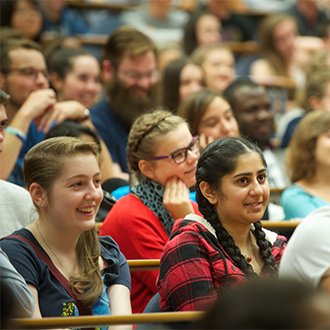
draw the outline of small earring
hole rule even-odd
[[[45,206],[42,204],[39,206],[42,208]]]

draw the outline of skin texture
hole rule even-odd
[[[75,262],[75,247],[80,234],[93,228],[95,224],[95,217],[103,196],[100,178],[100,170],[96,159],[93,154],[79,154],[67,158],[67,163],[55,181],[50,192],[46,192],[39,184],[33,182],[30,188],[30,194],[35,204],[39,206],[39,212],[38,226],[47,245],[46,246],[34,223],[27,227],[33,234],[51,258],[54,264],[62,274],[68,278],[68,272],[73,274],[79,271]],[[112,315],[127,314],[131,313],[130,307],[129,292],[128,288],[121,285],[113,285],[107,290],[113,309],[111,309]],[[41,315],[38,302],[38,291],[34,286],[28,285],[34,295],[36,303],[35,310],[33,316],[40,319]],[[57,257],[55,259],[53,251],[54,251]],[[51,252],[48,246],[53,250]],[[40,207],[41,203],[44,207]]]
[[[20,72],[11,72],[3,76],[1,80],[2,89],[6,91],[11,96],[10,100],[9,107],[12,105],[18,108],[23,104],[33,90],[46,89],[49,87],[48,81],[44,75],[40,72],[35,79],[24,76],[24,74]],[[11,51],[10,53],[11,63],[9,69],[24,68],[32,68],[43,72],[47,72],[46,63],[43,55],[39,51],[23,49],[19,48]]]
[[[201,149],[203,150],[208,144],[217,139],[227,137],[239,137],[239,131],[237,122],[229,105],[226,101],[219,97],[215,97],[209,105],[201,119],[200,123],[198,127],[198,133],[200,137],[201,143]]]
[[[180,88],[179,86],[180,101],[182,101],[186,96],[203,88],[203,72],[201,67],[197,65],[193,64],[188,64],[181,70],[180,77]]]
[[[196,37],[198,45],[203,45],[214,44],[220,42],[221,42],[221,36],[220,32],[221,28],[221,24],[219,20],[213,15],[202,15],[198,20],[196,24]]]
[[[155,54],[151,51],[147,52],[132,58],[127,55],[123,59],[119,65],[117,72],[119,78],[124,85],[128,88],[130,88],[131,96],[139,98],[148,95],[148,88],[156,83],[155,79],[151,77],[144,76],[137,80],[129,77],[124,73],[131,72],[145,74],[149,74],[156,69],[156,61]],[[139,68],[139,70],[136,69]]]
[[[82,56],[79,56],[73,59],[72,69],[63,80],[57,76],[52,79],[52,83],[57,91],[59,101],[75,100],[83,104],[86,108],[90,108],[94,105],[96,98],[101,91],[100,72],[100,68],[96,59],[92,56],[86,55]]]
[[[251,224],[261,219],[267,206],[270,192],[265,167],[261,158],[257,152],[250,152],[239,157],[235,170],[222,178],[220,186],[218,189],[210,187],[210,185],[204,181],[200,182],[200,187],[203,194],[215,208],[222,225],[232,237],[237,245],[240,249],[243,255],[248,254],[251,259],[250,263],[256,273],[259,274],[264,263],[254,236],[250,234],[251,228]]]
[[[263,150],[268,142],[273,131],[274,123],[274,114],[271,108],[270,100],[266,91],[262,86],[255,87],[244,86],[235,91],[235,100],[232,105],[232,108],[241,133],[243,137],[247,137],[258,143],[258,146]]]
[[[204,70],[206,86],[218,92],[222,93],[225,89],[230,83],[233,79],[235,74],[235,61],[233,56],[228,50],[224,49],[217,49],[209,52],[206,58],[202,64]]]
[[[22,0],[16,1],[15,10],[12,15],[11,22],[11,27],[18,30],[27,38],[33,40],[38,36],[41,31],[42,27],[42,16],[39,10],[33,4],[28,1]]]
[[[0,73],[0,88],[10,95],[10,100],[6,108],[10,126],[18,129],[27,134],[32,121],[37,125],[39,130],[47,133],[54,121],[59,123],[66,119],[80,120],[85,117],[85,112],[86,106],[75,100],[71,100],[62,102],[57,102],[54,90],[49,88],[48,81],[43,73],[47,72],[45,59],[42,53],[36,50],[20,48],[8,52],[11,62],[9,69],[20,68],[29,68],[37,71],[38,73],[36,77],[27,76],[18,71],[10,72],[6,74]],[[8,134],[4,146],[3,156],[0,163],[0,178],[7,179],[15,165],[22,145],[21,141],[11,134]],[[102,148],[102,156],[104,160],[102,167],[103,181],[111,177],[120,175],[119,170],[115,173],[113,169],[113,165],[111,157],[105,145]],[[90,120],[86,120],[82,123],[94,128]],[[101,144],[104,144],[102,140]]]
[[[289,20],[288,21],[284,21],[277,26],[274,30],[273,34],[273,38],[274,46],[278,53],[288,62],[293,58],[295,47],[295,39],[297,35],[297,29],[296,25],[293,21]]]
[[[141,172],[147,177],[160,184],[165,187],[163,199],[164,206],[166,207],[174,219],[185,217],[186,214],[190,213],[194,213],[189,196],[189,190],[187,189],[195,184],[195,175],[197,163],[199,157],[199,153],[195,154],[189,150],[185,162],[177,164],[170,158],[158,160],[153,160],[149,161],[145,160],[140,160],[139,165]],[[186,124],[180,124],[177,128],[163,136],[159,141],[156,149],[157,151],[154,157],[159,156],[168,155],[177,150],[188,146],[192,140],[192,136]]]
[[[330,152],[330,127],[328,131],[329,132],[322,134],[320,134],[317,139],[316,143],[315,154],[316,163],[317,163],[319,167],[324,168],[330,168],[330,156],[329,158]]]

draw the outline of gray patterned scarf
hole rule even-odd
[[[141,199],[144,205],[148,207],[150,210],[154,212],[160,221],[164,228],[168,236],[170,236],[173,226],[174,222],[173,218],[169,212],[165,207],[163,203],[163,197],[165,188],[159,184],[149,179],[143,179],[138,185],[134,185],[131,189],[131,192]]]

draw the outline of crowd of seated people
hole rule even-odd
[[[260,220],[279,220],[302,219],[329,205],[330,77],[330,10],[322,2],[297,0],[275,10],[264,8],[257,14],[251,1],[238,0],[178,1],[164,0],[83,1],[47,0],[0,1],[1,23],[0,54],[0,246],[18,273],[17,286],[31,291],[29,315],[33,317],[88,315],[116,315],[143,312],[151,298],[156,297],[161,311],[208,310],[223,293],[254,278],[277,277],[288,238],[263,228]],[[129,271],[126,259],[160,259],[160,270]],[[98,232],[95,220],[105,191],[117,198]],[[272,190],[281,190],[281,198],[275,206],[271,201]],[[255,48],[244,54],[247,42],[252,42]],[[322,276],[327,280],[329,271],[325,268]]]

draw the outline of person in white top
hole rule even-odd
[[[284,278],[295,279],[299,281],[315,287],[321,286],[330,293],[330,242],[329,238],[330,226],[330,206],[323,206],[308,214],[295,230],[288,243],[281,260],[279,271],[279,277]]]
[[[33,214],[33,204],[29,193],[23,188],[19,186],[0,179],[0,238],[10,234],[14,231],[22,227],[27,225],[36,219],[36,214]],[[4,92],[0,89],[0,158],[2,150],[5,132],[5,128],[8,124],[8,120],[5,109],[5,106],[9,99],[9,95]]]

